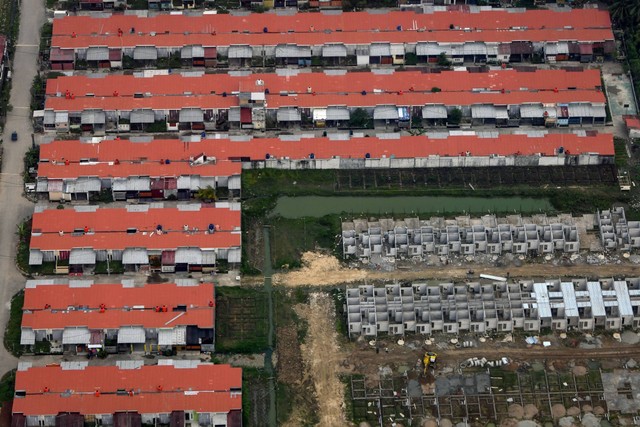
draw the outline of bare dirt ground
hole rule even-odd
[[[464,266],[440,265],[416,265],[406,270],[397,269],[392,271],[386,271],[349,268],[342,265],[338,259],[331,255],[318,252],[307,252],[302,255],[303,267],[299,270],[283,273],[278,273],[273,276],[274,284],[293,287],[300,286],[333,286],[344,283],[350,283],[366,281],[391,281],[395,280],[406,281],[425,279],[458,280],[466,280],[469,269],[473,269],[475,275],[484,273],[502,276],[530,278],[543,276],[548,277],[633,277],[640,274],[640,266],[627,262],[603,265],[573,264],[555,265],[551,263],[512,265],[499,267],[486,265],[470,264]]]
[[[312,379],[315,390],[314,391],[318,406],[319,426],[340,426],[347,425],[343,409],[344,387],[338,377],[338,371],[345,356],[339,348],[335,326],[335,312],[333,302],[330,296],[325,293],[315,292],[309,295],[309,305],[304,307],[304,310],[297,310],[299,316],[308,323],[308,330],[306,340],[301,346],[302,354],[305,365],[305,375]]]

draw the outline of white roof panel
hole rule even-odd
[[[123,327],[118,330],[117,340],[118,344],[142,344],[146,342],[146,336],[145,331],[143,327],[133,326],[129,326],[127,327]]]

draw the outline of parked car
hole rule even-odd
[[[16,131],[15,131],[13,132],[12,132],[11,136],[11,140],[13,141],[17,141],[18,139],[18,135]]]

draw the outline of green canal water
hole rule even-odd
[[[491,212],[499,215],[509,213],[524,213],[522,214],[553,211],[552,207],[548,199],[541,199],[510,197],[499,197],[495,198],[475,197],[424,196],[364,197],[341,197],[304,196],[300,197],[280,197],[272,214],[288,218],[313,217],[321,217],[325,215],[346,213],[355,215],[360,214],[438,214],[442,215],[466,213],[479,215]]]

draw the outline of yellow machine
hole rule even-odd
[[[424,355],[423,359],[424,371],[424,375],[426,375],[428,369],[431,365],[435,365],[435,364],[437,360],[437,353],[431,352],[426,352]]]

